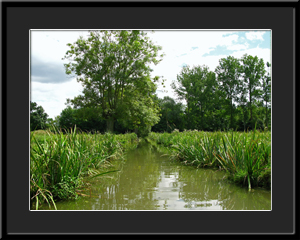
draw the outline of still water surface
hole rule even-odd
[[[104,177],[100,177],[92,181],[91,190],[84,193],[92,197],[82,197],[80,200],[57,202],[57,210],[271,210],[271,191],[260,189],[256,189],[250,192],[246,189],[227,182],[224,178],[225,174],[221,171],[206,169],[199,169],[189,166],[185,166],[177,162],[170,161],[168,157],[164,156],[149,145],[144,145],[129,153],[126,161],[118,166],[121,171],[108,174]]]

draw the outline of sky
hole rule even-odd
[[[271,30],[183,30],[153,30],[143,30],[148,32],[148,37],[157,45],[163,46],[160,52],[165,54],[162,61],[157,65],[151,65],[153,71],[152,76],[161,76],[165,81],[165,88],[159,85],[157,91],[158,97],[170,96],[176,100],[176,96],[171,86],[172,81],[176,80],[183,66],[189,65],[190,67],[206,65],[210,71],[215,71],[220,59],[232,56],[239,58],[246,54],[261,58],[266,62],[272,63],[271,48]],[[77,82],[76,77],[71,77],[65,73],[64,64],[68,60],[62,60],[69,48],[67,43],[73,43],[81,36],[87,38],[88,34],[88,30],[30,30],[30,100],[42,107],[52,120],[61,113],[63,109],[67,107],[65,104],[67,98],[73,98],[81,94],[83,89],[80,83]]]

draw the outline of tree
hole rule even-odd
[[[160,112],[161,115],[160,120],[157,124],[152,127],[152,131],[159,132],[170,132],[176,129],[183,131],[184,129],[184,108],[182,103],[176,103],[174,99],[170,97],[166,96],[162,99],[157,99],[159,100]]]
[[[78,107],[96,107],[101,112],[101,117],[107,121],[107,130],[113,132],[115,120],[122,120],[130,119],[137,122],[131,126],[136,127],[140,126],[141,122],[147,119],[144,115],[148,114],[146,109],[153,114],[152,121],[147,121],[146,125],[153,124],[157,121],[154,101],[151,93],[155,92],[156,87],[155,83],[159,81],[159,77],[155,77],[151,80],[150,74],[151,70],[150,63],[158,64],[163,59],[157,59],[163,55],[158,56],[158,52],[162,47],[154,45],[145,32],[136,30],[132,31],[121,31],[91,31],[87,41],[81,37],[73,44],[67,44],[70,48],[63,59],[67,59],[71,61],[65,65],[66,73],[69,74],[75,73],[78,82],[81,82],[84,88],[83,95],[76,96],[73,100],[68,99],[66,103]],[[134,110],[127,110],[134,104]],[[138,104],[134,101],[139,101]]]
[[[230,116],[230,128],[234,128],[234,116],[235,106],[234,101],[238,101],[238,97],[240,93],[240,87],[239,89],[240,83],[239,79],[240,77],[240,65],[239,60],[235,58],[232,56],[228,56],[227,58],[223,58],[219,60],[219,66],[216,67],[216,73],[218,77],[219,89],[223,92],[224,92],[227,104],[229,108]]]
[[[179,74],[177,74],[177,82],[173,81],[171,85],[171,86],[174,90],[179,100],[185,100],[186,102],[186,108],[187,124],[188,128],[193,128],[196,126],[191,118],[191,114],[190,114],[192,106],[192,100],[193,96],[191,95],[193,83],[191,77],[191,71],[189,66],[184,66],[181,70]]]
[[[119,121],[121,124],[129,129],[134,130],[138,137],[144,137],[148,135],[151,131],[151,127],[159,121],[159,109],[158,102],[154,99],[156,99],[155,93],[156,89],[156,85],[150,79],[146,82],[137,82],[135,86],[129,86],[125,92],[123,100],[123,104],[117,108],[118,113],[127,117],[119,118]],[[147,84],[147,86],[143,86],[143,84]]]
[[[268,129],[269,122],[269,118],[268,113],[270,108],[269,104],[271,100],[271,77],[268,70],[268,75],[264,76],[262,84],[262,98],[265,103],[265,125]],[[271,65],[268,61],[266,64],[266,65],[269,69],[271,66]]]
[[[248,96],[248,108],[250,112],[250,120],[251,128],[254,128],[253,109],[253,103],[260,98],[261,94],[261,82],[264,77],[266,71],[265,71],[263,59],[258,59],[257,55],[254,57],[250,55],[245,54],[242,58],[241,60],[243,65],[242,64],[242,69],[244,81],[244,90]]]
[[[99,111],[96,108],[92,107],[84,107],[86,108],[81,108],[75,109],[73,114],[75,123],[77,128],[83,131],[92,132],[104,132],[106,128],[105,120],[101,118]]]
[[[34,130],[45,129],[47,125],[47,121],[48,115],[44,110],[42,106],[38,106],[36,102],[30,102],[30,128],[32,132]]]
[[[197,71],[196,77],[200,72],[200,76],[196,84],[195,98],[196,104],[199,107],[201,119],[200,123],[198,123],[198,129],[205,130],[213,130],[212,123],[214,122],[215,114],[213,113],[215,108],[217,107],[216,104],[217,87],[216,76],[214,72],[210,71],[209,71],[208,67],[203,66],[202,69],[198,66]]]
[[[195,66],[192,68],[186,65],[181,71],[179,75],[177,75],[177,83],[173,82],[171,86],[174,90],[180,100],[186,100],[187,104],[187,125],[190,129],[194,129],[209,130],[209,122],[213,117],[214,96],[217,88],[217,84],[214,72],[209,71],[208,66]]]
[[[59,120],[59,126],[62,128],[66,129],[73,128],[75,125],[76,124],[74,114],[74,109],[72,109],[69,105],[67,108],[63,109],[60,115]]]

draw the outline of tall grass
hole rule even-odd
[[[44,134],[36,134],[32,132],[30,138],[31,142],[30,157],[30,183],[31,181],[30,191],[31,199],[36,201],[36,208],[37,210],[40,202],[47,202],[49,206],[54,205],[55,209],[55,201],[59,199],[73,199],[78,197],[76,190],[84,186],[84,177],[94,177],[115,171],[107,168],[110,166],[113,159],[122,159],[127,150],[137,147],[137,137],[134,133],[121,135],[105,134],[92,134],[79,132],[76,128],[65,133],[56,129],[48,131]]]
[[[178,159],[187,164],[199,167],[205,167],[216,168],[224,170],[228,173],[228,179],[246,186],[250,189],[254,186],[271,187],[271,135],[270,131],[260,132],[256,130],[249,132],[204,132],[195,130],[193,131],[167,133],[151,133],[149,137],[151,140],[163,145],[172,149],[171,157]]]

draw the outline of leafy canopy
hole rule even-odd
[[[151,79],[150,74],[152,70],[149,65],[153,64],[156,65],[162,60],[163,54],[159,55],[160,46],[156,46],[147,36],[146,32],[136,30],[130,31],[108,31],[91,31],[87,40],[81,37],[73,44],[67,44],[70,48],[63,59],[68,59],[70,63],[64,64],[67,74],[74,73],[77,77],[77,81],[81,83],[84,88],[83,94],[78,96],[73,99],[67,99],[67,104],[71,104],[75,107],[96,107],[101,112],[101,117],[107,120],[107,131],[113,131],[113,124],[116,119],[131,120],[131,127],[139,127],[143,121],[147,125],[154,125],[158,120],[158,111],[153,101],[153,97],[159,77],[157,76]],[[147,123],[145,119],[150,119]]]

